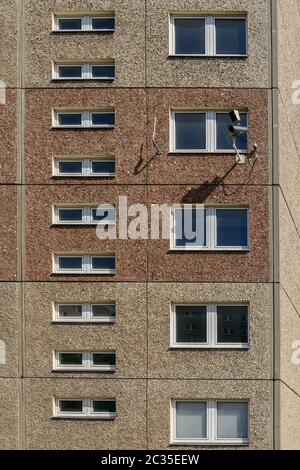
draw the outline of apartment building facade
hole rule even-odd
[[[299,247],[300,57],[300,2],[296,0],[133,0],[8,0],[0,6],[0,78],[5,97],[0,107],[0,206],[0,449],[231,449],[296,449],[300,447],[300,372],[297,351],[300,342]],[[119,203],[126,197],[128,206],[135,204],[148,208],[157,203],[171,206],[172,239],[147,237],[98,239],[95,226],[104,220],[107,227],[120,229]],[[241,124],[248,127],[247,135],[238,139],[238,147],[245,163],[239,164],[228,129],[231,110],[240,110]],[[201,204],[202,232],[189,242],[176,232],[185,216],[194,219]],[[98,205],[110,205],[99,214]]]

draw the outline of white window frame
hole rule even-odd
[[[68,274],[89,275],[93,274],[97,275],[107,275],[116,274],[116,269],[97,270],[92,268],[92,258],[112,258],[116,259],[115,255],[84,255],[72,254],[61,254],[53,255],[53,274]],[[59,259],[68,257],[72,258],[75,257],[82,258],[82,269],[78,270],[74,269],[65,269],[59,270]]]
[[[236,16],[218,15],[214,16],[210,15],[177,15],[169,14],[169,55],[176,57],[217,57],[215,58],[229,57],[236,58],[234,57],[248,58],[248,16]],[[205,19],[205,54],[175,54],[175,19]],[[227,20],[236,19],[245,20],[246,48],[246,54],[216,54],[216,25],[215,23],[216,19],[229,19]]]
[[[198,303],[171,303],[170,326],[170,345],[171,349],[250,349],[250,308],[249,304],[237,304],[239,303],[225,304],[218,303],[216,304],[208,303],[204,304]],[[232,306],[247,307],[248,311],[247,313],[248,317],[248,339],[247,343],[219,343],[217,333],[218,333],[217,326],[217,308],[220,306]],[[177,331],[176,324],[176,307],[183,306],[188,307],[192,306],[201,307],[206,307],[207,317],[207,343],[177,343],[176,338]]]
[[[113,129],[116,127],[116,123],[112,125],[111,124],[99,125],[94,125],[92,122],[92,116],[95,114],[115,114],[115,109],[101,110],[91,110],[87,111],[77,110],[71,109],[73,110],[53,110],[53,127],[60,129],[73,129],[82,128],[109,129]],[[81,114],[82,122],[81,120],[81,125],[59,125],[59,116],[65,114]],[[116,120],[116,115],[115,118]]]
[[[228,114],[230,111],[219,110],[211,111],[203,109],[170,109],[170,148],[169,152],[177,154],[205,154],[209,153],[222,154],[234,154],[237,152],[233,149],[217,149],[217,120],[216,118],[217,114]],[[176,114],[206,114],[206,149],[176,149],[176,125],[175,118]],[[249,123],[249,115],[247,110],[241,110],[240,112],[243,114],[247,114],[247,126]],[[247,154],[248,150],[239,149],[240,154]]]
[[[91,178],[100,177],[102,178],[107,177],[111,178],[116,176],[116,172],[112,173],[113,172],[103,172],[99,173],[93,172],[93,163],[96,162],[115,163],[115,158],[111,156],[107,156],[106,158],[96,158],[84,159],[58,158],[54,158],[53,160],[52,173],[54,177],[65,177],[80,178],[84,178],[88,177]],[[65,163],[76,163],[80,162],[82,165],[82,173],[61,173],[59,170],[59,166],[60,162]]]
[[[103,32],[114,32],[116,28],[110,29],[93,29],[92,24],[94,19],[115,19],[115,15],[110,13],[99,15],[96,14],[88,15],[76,15],[52,14],[52,32],[66,33],[75,32],[73,33],[96,32],[100,33]],[[63,30],[59,29],[59,20],[63,19],[81,19],[81,29],[67,29]]]
[[[53,351],[53,371],[73,371],[104,372],[116,372],[116,364],[111,366],[107,365],[94,365],[93,360],[93,354],[101,354],[105,355],[111,354],[115,354],[116,358],[116,351],[109,352],[105,351],[92,351],[88,352],[76,351]],[[82,365],[64,365],[60,363],[60,354],[82,354]]]
[[[92,80],[97,81],[101,80],[106,81],[111,81],[115,80],[115,73],[113,77],[93,77],[93,67],[105,67],[110,66],[115,68],[115,63],[79,63],[73,62],[75,63],[53,63],[53,80],[67,81],[70,80]],[[81,67],[81,77],[60,77],[59,72],[60,67]]]
[[[250,444],[250,403],[249,399],[245,399],[229,400],[225,399],[211,400],[203,400],[196,398],[198,399],[191,399],[187,400],[183,399],[172,399],[170,409],[171,420],[170,432],[171,430],[170,443],[173,445],[226,445],[241,446]],[[190,439],[176,438],[176,404],[179,402],[193,402],[206,403],[207,407],[207,437],[203,439]],[[248,415],[247,419],[248,429],[248,437],[244,439],[221,439],[217,438],[217,407],[218,403],[224,403],[222,402],[233,403],[247,403],[248,407]]]
[[[114,211],[114,218],[109,220],[99,221],[93,219],[93,210],[98,209],[100,203],[97,207],[97,205],[88,207],[86,206],[53,206],[52,211],[53,225],[93,225],[116,226],[116,210],[112,205],[107,205],[107,211]],[[59,214],[61,210],[82,210],[82,221],[61,221],[59,218]],[[105,204],[100,207],[104,210],[106,210]]]
[[[117,315],[115,302],[108,302],[96,303],[98,302],[90,303],[74,302],[70,303],[66,302],[58,302],[53,304],[53,322],[58,323],[104,323],[104,324],[116,322],[116,315]],[[60,316],[60,307],[69,305],[74,305],[82,307],[82,317],[64,317]],[[111,305],[115,306],[115,316],[97,317],[93,316],[93,306],[100,306],[104,305]]]
[[[93,401],[111,401],[116,403],[116,399],[109,399],[111,398],[106,399],[100,398],[102,399],[93,398],[95,399],[70,398],[53,398],[53,414],[55,418],[66,419],[98,419],[113,420],[117,417],[116,412],[112,413],[97,413],[93,412]],[[82,401],[82,407],[83,411],[80,413],[60,412],[60,405],[59,407],[61,401]]]
[[[250,251],[250,234],[249,211],[248,207],[215,206],[215,207],[204,206],[206,213],[206,239],[207,245],[203,247],[199,246],[185,246],[177,247],[175,243],[176,231],[174,214],[177,209],[186,209],[197,208],[197,205],[193,204],[186,204],[184,205],[174,205],[171,207],[170,226],[171,231],[170,240],[170,249],[173,251],[240,251]],[[216,212],[218,209],[227,210],[247,210],[247,234],[248,246],[220,246],[222,247],[217,246],[217,219]],[[201,208],[200,204],[199,208]]]

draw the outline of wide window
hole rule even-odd
[[[249,405],[248,401],[228,401],[208,400],[208,401],[194,400],[186,401],[174,400],[172,403],[172,414],[171,418],[172,434],[172,444],[183,444],[199,445],[203,444],[238,445],[249,444]]]
[[[102,159],[97,159],[91,160],[89,159],[77,160],[66,159],[68,160],[59,159],[55,159],[53,163],[53,176],[60,177],[102,177],[106,177],[110,178],[115,176],[116,172],[116,167],[115,160],[112,158]]]
[[[54,357],[54,370],[63,371],[82,371],[112,372],[116,371],[116,354],[113,352],[55,352]]]
[[[54,304],[54,321],[56,322],[79,323],[83,322],[90,323],[114,323],[116,318],[116,305],[112,303],[105,303],[91,304],[87,303],[79,304],[62,304]]]
[[[112,206],[99,205],[98,207],[54,207],[53,214],[53,223],[59,225],[93,225],[100,224],[105,226],[108,225],[115,225],[116,221],[116,212],[114,207]]]
[[[173,236],[171,240],[171,248],[179,250],[189,250],[202,251],[200,250],[221,251],[241,251],[249,249],[249,224],[248,220],[249,216],[247,208],[218,208],[204,207],[200,205],[190,206],[187,205],[179,207],[173,207],[172,211],[173,231]]]
[[[115,65],[111,63],[104,63],[92,64],[84,63],[82,64],[54,64],[54,73],[53,78],[57,80],[115,80]]]
[[[171,153],[234,153],[232,137],[229,128],[232,122],[228,112],[185,110],[171,111],[170,134],[170,149]],[[237,147],[241,153],[246,153],[248,149],[248,136],[245,134],[237,139]],[[241,125],[247,127],[248,125],[248,116],[246,112],[241,112]]]
[[[108,256],[86,255],[54,255],[54,273],[61,274],[84,274],[82,275],[91,274],[116,274],[116,261],[115,256]]]
[[[55,399],[55,409],[54,416],[58,418],[73,419],[116,419],[116,400],[100,399]]]
[[[182,305],[173,303],[171,313],[171,348],[185,348],[189,349],[198,348],[230,348],[234,349],[249,348],[249,305],[222,305],[208,304],[204,305],[190,304]]]
[[[235,16],[231,17],[225,16],[218,17],[212,16],[180,16],[172,15],[170,18],[170,55],[181,56],[220,56],[247,57],[247,51],[248,34],[247,30],[247,18]]]
[[[115,128],[115,111],[54,111],[54,127],[61,128]]]
[[[59,32],[66,33],[77,32],[111,32],[115,31],[115,19],[113,13],[109,13],[106,15],[73,15],[54,15],[53,20],[53,30]]]

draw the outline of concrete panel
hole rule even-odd
[[[226,379],[272,379],[272,292],[271,285],[254,284],[250,285],[244,284],[175,284],[150,284],[148,301],[149,321],[149,376],[155,378],[173,378]],[[250,348],[246,350],[203,349],[205,350],[170,348],[170,313],[171,303],[200,303],[249,303],[250,309]]]
[[[236,87],[267,88],[269,83],[268,75],[269,51],[268,37],[269,17],[268,0],[256,0],[252,1],[246,0],[200,0],[149,0],[147,4],[147,81],[149,86],[180,87],[223,87],[225,82],[227,87]],[[242,13],[248,12],[249,20],[249,55],[247,59],[198,58],[194,59],[184,58],[169,58],[169,12],[177,12],[205,14],[231,13],[238,12]]]
[[[300,411],[300,399],[299,395],[297,395],[288,387],[285,384],[281,383],[280,388],[281,405],[280,406],[280,450],[299,450],[300,446],[299,419]]]
[[[0,186],[0,212],[2,216],[2,222],[0,226],[0,281],[13,281],[17,279],[17,186]]]
[[[42,0],[26,0],[25,5],[25,81],[26,87],[71,87],[75,88],[88,87],[140,87],[145,86],[145,1],[115,0],[51,0],[46,2]],[[116,71],[116,78],[114,82],[89,81],[81,82],[72,81],[56,82],[52,80],[52,61],[73,60],[97,60],[109,58],[115,59]],[[62,12],[66,13],[79,12],[91,13],[115,11],[116,21],[116,29],[114,33],[88,33],[70,34],[52,33],[52,12]],[[35,15],[38,9],[39,14]]]
[[[157,121],[156,143],[163,152],[163,156],[152,159],[155,152],[153,146],[149,146],[148,157],[149,161],[149,182],[156,184],[216,184],[216,182],[228,184],[269,184],[268,139],[268,96],[266,90],[231,90],[222,88],[217,90],[201,89],[167,90],[161,89],[149,90],[148,95],[148,121],[152,130],[155,116]],[[257,143],[259,159],[250,158],[245,165],[236,165],[236,154],[204,154],[192,154],[170,153],[170,111],[175,109],[198,109],[223,110],[228,111],[234,109],[248,110],[249,116],[249,153]]]
[[[1,46],[0,53],[0,80],[4,81],[7,87],[11,87],[12,88],[17,86],[18,60],[18,25],[17,20],[18,16],[17,7],[18,2],[15,0],[8,0],[4,2],[1,2],[0,9],[0,42]]]
[[[0,283],[0,340],[1,344],[0,348],[1,352],[0,365],[0,377],[18,377],[19,373],[18,367],[20,359],[19,357],[18,342],[19,338],[18,323],[18,318],[19,314],[18,309],[18,284],[14,283]]]
[[[174,251],[170,249],[170,240],[149,240],[149,281],[190,282],[192,277],[192,282],[234,282],[238,283],[257,282],[269,282],[269,231],[268,227],[269,219],[269,187],[225,186],[206,186],[194,187],[181,185],[183,186],[150,186],[148,193],[149,203],[168,204],[194,203],[212,205],[249,205],[250,235],[250,252],[242,252],[222,251],[218,252],[206,251],[193,252],[187,251]]]
[[[27,377],[93,377],[99,379],[107,378],[111,379],[122,378],[145,378],[147,366],[146,313],[146,288],[145,284],[79,283],[27,283],[25,289],[25,330],[26,346],[25,371]],[[116,351],[117,359],[117,371],[113,373],[64,373],[52,372],[53,366],[53,351]],[[70,302],[89,303],[116,302],[116,322],[112,324],[53,324],[53,303],[68,303]]]
[[[208,381],[190,380],[149,380],[148,392],[149,402],[148,406],[149,448],[160,450],[177,449],[192,450],[200,447],[186,446],[182,447],[170,445],[170,403],[172,399],[225,399],[248,399],[250,402],[250,444],[249,449],[272,449],[272,381],[220,381],[212,380]],[[205,449],[205,446],[200,446],[201,449]],[[225,449],[224,445],[218,448]]]
[[[143,282],[146,278],[146,240],[121,240],[117,239],[101,240],[97,237],[96,226],[58,226],[52,224],[52,204],[58,204],[85,205],[112,204],[118,207],[119,201],[119,196],[128,196],[128,205],[146,202],[145,188],[139,185],[133,189],[121,186],[105,187],[105,191],[99,186],[71,186],[44,186],[26,187],[26,272],[27,280],[47,280],[56,281],[60,280],[105,281],[128,281]],[[116,255],[116,275],[71,275],[53,274],[52,254],[69,254],[75,253],[84,254],[98,254],[102,255],[111,254]]]
[[[106,155],[114,155],[116,160],[116,178],[96,179],[91,181],[96,184],[141,183],[145,181],[145,173],[136,173],[135,169],[140,161],[145,159],[146,121],[146,109],[145,92],[141,90],[107,90],[102,89],[86,90],[67,89],[69,90],[31,90],[26,92],[26,116],[25,149],[26,183],[35,184],[53,183],[52,174],[52,157],[72,156],[91,157]],[[57,108],[74,109],[100,109],[115,108],[116,114],[116,129],[56,129],[52,127],[52,110]],[[76,180],[69,179],[69,183],[76,183]],[[84,181],[90,186],[91,179]],[[60,182],[65,183],[65,178]]]
[[[18,450],[20,445],[19,440],[19,380],[15,379],[4,379],[0,378],[0,450]]]
[[[145,420],[146,406],[146,386],[144,380],[82,380],[46,379],[40,380],[26,379],[26,426],[27,450],[100,450],[145,449],[146,443],[146,424]],[[90,420],[85,421],[79,420],[53,420],[53,397],[60,398],[115,398],[117,402],[117,417],[114,421]]]

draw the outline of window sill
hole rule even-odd
[[[100,129],[105,130],[110,130],[115,129],[115,126],[91,126],[87,127],[81,126],[51,126],[51,129],[54,130],[60,130],[64,131],[73,130],[96,130]]]
[[[215,150],[211,151],[203,150],[173,150],[168,152],[168,155],[172,156],[193,155],[202,155],[207,156],[207,155],[211,156],[218,155],[230,155],[235,156],[236,154],[235,150],[231,149],[233,150]],[[247,150],[239,150],[240,155],[247,155],[249,151]]]
[[[115,373],[117,369],[115,368],[117,367],[114,367],[110,368],[103,368],[83,369],[69,368],[59,369],[59,368],[51,370],[53,371],[51,372],[55,374],[60,373],[77,373],[79,374],[84,373],[82,374],[91,373]]]
[[[190,345],[182,345],[179,344],[175,345],[171,345],[170,348],[171,351],[182,350],[204,350],[208,351],[221,350],[247,350],[251,349],[249,344],[245,345],[236,344],[238,345],[231,344],[225,345],[216,345],[212,346],[206,345],[194,345],[196,346]]]
[[[112,415],[94,416],[74,416],[70,415],[62,416],[56,416],[52,417],[52,420],[76,420],[82,421],[80,420],[91,421],[104,420],[111,421],[116,419],[116,414],[110,414]]]
[[[103,33],[105,34],[109,33],[113,33],[117,30],[113,29],[104,29],[100,30],[53,30],[52,29],[51,34],[93,34],[99,34]]]
[[[73,77],[75,78],[52,78],[52,80],[51,81],[55,83],[56,82],[94,82],[96,81],[112,82],[115,80],[115,76],[114,78],[77,78]]]
[[[111,319],[93,320],[87,320],[89,321],[84,320],[80,320],[76,319],[72,320],[68,319],[69,320],[65,320],[57,319],[59,320],[54,320],[50,323],[53,325],[57,324],[60,325],[65,325],[63,324],[69,325],[78,324],[83,325],[87,324],[85,325],[102,324],[106,324],[104,325],[111,324],[115,324],[116,322],[116,320],[112,318]]]
[[[236,248],[232,247],[228,248],[217,248],[213,249],[205,248],[177,248],[171,247],[168,252],[170,253],[175,252],[173,253],[180,252],[182,253],[187,252],[203,252],[212,254],[215,253],[225,253],[229,252],[240,253],[249,253],[251,249],[247,248],[242,248],[238,247]]]
[[[183,441],[178,440],[174,441],[171,441],[170,444],[172,446],[224,446],[249,446],[251,441],[247,440],[235,441],[236,442],[228,441],[218,441],[214,442],[204,441]]]
[[[222,54],[218,55],[218,54],[213,55],[203,54],[168,54],[167,58],[172,59],[177,59],[175,58],[183,59],[181,58],[190,59],[203,59],[201,58],[208,59],[219,59],[217,58],[226,59],[246,59],[250,56],[247,54]]]
[[[101,272],[91,272],[87,273],[83,272],[56,272],[52,273],[52,276],[82,276],[86,277],[93,276],[101,276],[112,275],[116,275],[116,271],[105,271]]]

